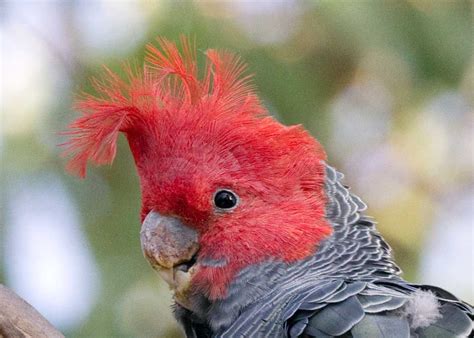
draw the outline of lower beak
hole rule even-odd
[[[191,278],[197,268],[195,262],[195,256],[199,248],[198,241],[198,235],[195,230],[186,226],[177,218],[162,215],[152,210],[146,217],[142,225],[140,234],[141,240],[141,244],[144,255],[155,270],[157,270],[162,277],[169,285],[175,294],[175,299],[182,305],[187,307],[186,295],[189,288]]]

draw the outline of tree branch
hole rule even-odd
[[[64,336],[56,329],[35,309],[29,304],[13,292],[4,286],[0,284],[0,338],[41,337],[48,337],[59,338]]]

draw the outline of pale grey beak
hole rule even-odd
[[[191,306],[188,295],[193,275],[198,271],[199,265],[196,261],[196,255],[199,249],[198,238],[198,233],[193,229],[185,225],[177,218],[162,215],[152,210],[147,216],[143,222],[140,234],[141,238],[141,244],[144,255],[152,266],[168,284],[173,292],[175,300],[184,307],[190,309]]]
[[[197,252],[199,248],[198,241],[198,235],[195,230],[185,225],[177,218],[167,216],[163,216],[155,211],[151,211],[144,220],[141,230],[141,245],[144,254],[154,268],[172,268],[188,261],[190,261]]]

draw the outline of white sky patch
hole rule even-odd
[[[260,44],[273,44],[282,43],[291,38],[298,29],[301,15],[303,11],[302,5],[298,2],[294,0],[285,0],[275,1],[268,0],[266,1],[237,1],[229,2],[228,6],[232,8],[235,14],[235,19],[242,29],[248,36],[252,40]]]
[[[337,96],[330,106],[330,114],[333,126],[330,141],[327,146],[332,149],[330,153],[340,157],[340,161],[350,156],[358,156],[366,152],[369,147],[383,143],[386,139],[391,126],[393,109],[392,104],[393,98],[382,81],[374,78],[368,78],[354,83],[349,86]]]
[[[80,1],[75,4],[76,8],[74,12],[76,23],[76,27],[87,50],[85,52],[91,56],[98,55],[108,55],[112,53],[124,54],[134,49],[137,45],[141,45],[148,26],[146,22],[147,17],[145,12],[146,8],[142,6],[139,1]]]
[[[46,62],[47,54],[42,45],[32,36],[30,31],[23,26],[13,22],[2,27],[3,43],[3,64],[2,62],[3,73],[2,80],[9,85],[3,85],[2,92],[4,99],[2,111],[4,126],[4,132],[8,134],[19,133],[29,133],[35,129],[40,117],[40,113],[48,106],[50,97],[51,79],[48,75],[48,68]]]
[[[445,91],[433,98],[424,110],[423,114],[426,119],[430,118],[435,120],[439,125],[443,126],[447,137],[447,150],[443,155],[438,166],[447,166],[446,171],[450,171],[454,167],[456,171],[468,173],[472,175],[474,168],[474,115],[472,114],[474,107],[471,101],[458,92],[452,91]],[[449,157],[449,161],[445,160]]]
[[[0,174],[3,169],[1,165],[2,161],[4,139],[4,111],[5,97],[4,93],[5,87],[5,81],[0,81]],[[1,47],[0,48],[0,79],[5,79],[4,74],[4,53]],[[4,30],[0,25],[0,47],[4,45]],[[0,201],[2,196],[0,195]]]
[[[355,192],[366,199],[366,202],[370,202],[369,207],[381,208],[389,206],[396,202],[400,196],[414,186],[414,179],[413,175],[404,164],[403,160],[387,143],[375,144],[369,152],[363,153],[359,153],[355,156],[347,155],[347,159],[343,163],[343,168],[349,181],[353,186]]]
[[[70,199],[69,195],[59,179],[51,175],[23,177],[16,183],[11,184],[6,196],[7,206],[4,261],[7,285],[34,306],[41,313],[56,326],[63,329],[79,325],[86,317],[94,304],[99,285],[99,273],[79,224],[78,213]]]
[[[37,141],[48,148],[53,153],[59,152],[56,130],[51,130],[51,115],[59,105],[70,105],[68,101],[71,91],[71,78],[76,62],[76,56],[73,52],[72,45],[74,40],[70,38],[70,22],[67,15],[67,11],[73,8],[71,4],[56,2],[37,2],[9,1],[4,4],[5,13],[3,22],[0,26],[0,32],[3,37],[1,54],[3,59],[2,66],[2,91],[3,101],[2,108],[3,131],[7,137],[11,135],[33,135],[38,136]]]
[[[59,2],[53,1],[9,1],[5,2],[6,9],[5,22],[5,26],[12,26],[15,24],[23,27],[28,30],[31,36],[46,45],[50,52],[56,56],[66,58],[71,57],[71,52],[69,43],[71,38],[68,35],[68,31],[64,25],[66,15],[68,9],[72,9],[72,3]],[[21,39],[16,39],[17,44],[22,44]],[[32,53],[32,58],[34,61],[34,53]]]
[[[474,191],[468,189],[453,192],[442,199],[440,203],[443,207],[438,207],[439,212],[429,233],[421,258],[419,277],[420,282],[432,285],[436,285],[446,289],[455,295],[469,302],[474,302],[474,278],[472,268],[474,264],[472,245],[474,241]]]

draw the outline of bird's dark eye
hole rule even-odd
[[[227,210],[234,208],[237,204],[238,202],[238,198],[236,194],[229,190],[219,190],[215,193],[214,198],[214,203],[216,207],[220,209]]]

